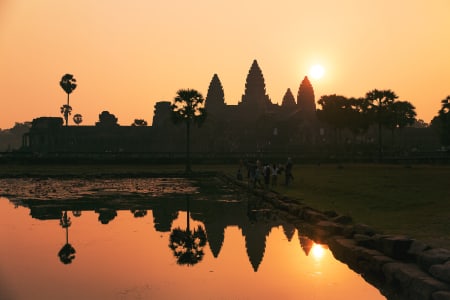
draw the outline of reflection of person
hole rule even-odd
[[[287,187],[294,178],[292,174],[292,168],[293,166],[292,159],[289,157],[286,164],[285,169],[285,184]]]

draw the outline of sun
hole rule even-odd
[[[322,65],[318,64],[314,64],[310,69],[310,76],[315,79],[319,79],[323,77],[325,72],[325,71]]]
[[[320,260],[324,255],[325,254],[325,250],[322,245],[318,244],[314,244],[311,249],[312,254],[313,256],[316,260]]]

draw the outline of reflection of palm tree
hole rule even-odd
[[[103,224],[107,224],[117,216],[117,214],[116,210],[108,208],[101,208],[95,211],[98,213],[99,213],[98,220]]]
[[[189,199],[187,199],[187,223],[186,230],[182,230],[181,228],[175,228],[172,232],[170,236],[170,242],[169,246],[172,250],[174,255],[177,259],[177,263],[181,265],[193,265],[201,261],[204,255],[203,248],[206,244],[206,235],[204,229],[200,225],[192,231],[190,229],[190,220]]]
[[[147,215],[147,210],[131,209],[131,213],[133,214],[135,218],[143,217]]]
[[[71,225],[71,221],[67,214],[67,211],[64,211],[63,215],[61,216],[60,223],[61,226],[66,229],[66,242],[64,246],[62,247],[58,253],[61,262],[65,264],[70,264],[75,257],[75,252],[76,252],[72,245],[68,242],[68,229]]]
[[[67,228],[71,226],[71,220],[69,216],[67,215],[67,211],[64,211],[62,217],[61,215],[60,224],[62,228]]]

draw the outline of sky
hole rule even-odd
[[[155,103],[159,101],[173,101],[178,89],[194,88],[206,97],[208,87],[213,75],[217,72],[223,86],[226,104],[238,104],[245,90],[245,81],[252,62],[256,59],[264,75],[267,93],[273,102],[280,104],[288,87],[296,95],[301,82],[313,65],[318,64],[324,67],[324,76],[319,79],[311,78],[317,102],[324,95],[336,94],[348,97],[362,97],[369,91],[375,89],[390,89],[399,96],[398,100],[409,101],[416,107],[417,117],[429,123],[441,107],[441,101],[450,95],[450,1],[446,0],[340,0],[317,0],[313,1],[285,0],[274,1],[248,0],[174,0],[170,1],[156,0],[95,0],[62,1],[58,0],[0,0],[0,129],[12,128],[15,123],[29,121],[42,116],[61,117],[60,108],[68,98],[58,83],[66,72],[75,76],[78,86],[69,97],[73,115],[78,113],[83,116],[83,125],[94,125],[102,111],[108,111],[116,116],[120,125],[130,125],[136,119],[145,119],[151,125]]]

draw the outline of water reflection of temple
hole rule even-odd
[[[287,240],[291,241],[297,228],[291,224],[281,219],[269,209],[265,207],[264,201],[245,197],[237,201],[219,200],[209,201],[190,199],[190,216],[193,220],[203,224],[209,246],[212,254],[215,258],[219,257],[225,238],[225,231],[227,227],[236,227],[240,229],[244,238],[248,257],[254,271],[257,271],[264,257],[266,246],[266,240],[272,229],[281,226]],[[154,229],[158,232],[170,232],[174,221],[178,218],[179,212],[186,212],[186,196],[167,198],[153,198],[149,201],[132,201],[91,200],[87,199],[69,200],[52,200],[51,202],[39,200],[19,200],[14,203],[29,208],[31,217],[42,220],[62,220],[69,210],[76,216],[81,216],[84,212],[89,211],[98,214],[98,221],[105,225],[115,221],[118,211],[129,211],[136,218],[146,217],[148,211],[152,211]],[[308,254],[313,242],[300,234],[299,230],[299,236],[302,248]],[[77,222],[82,221],[78,217]]]

